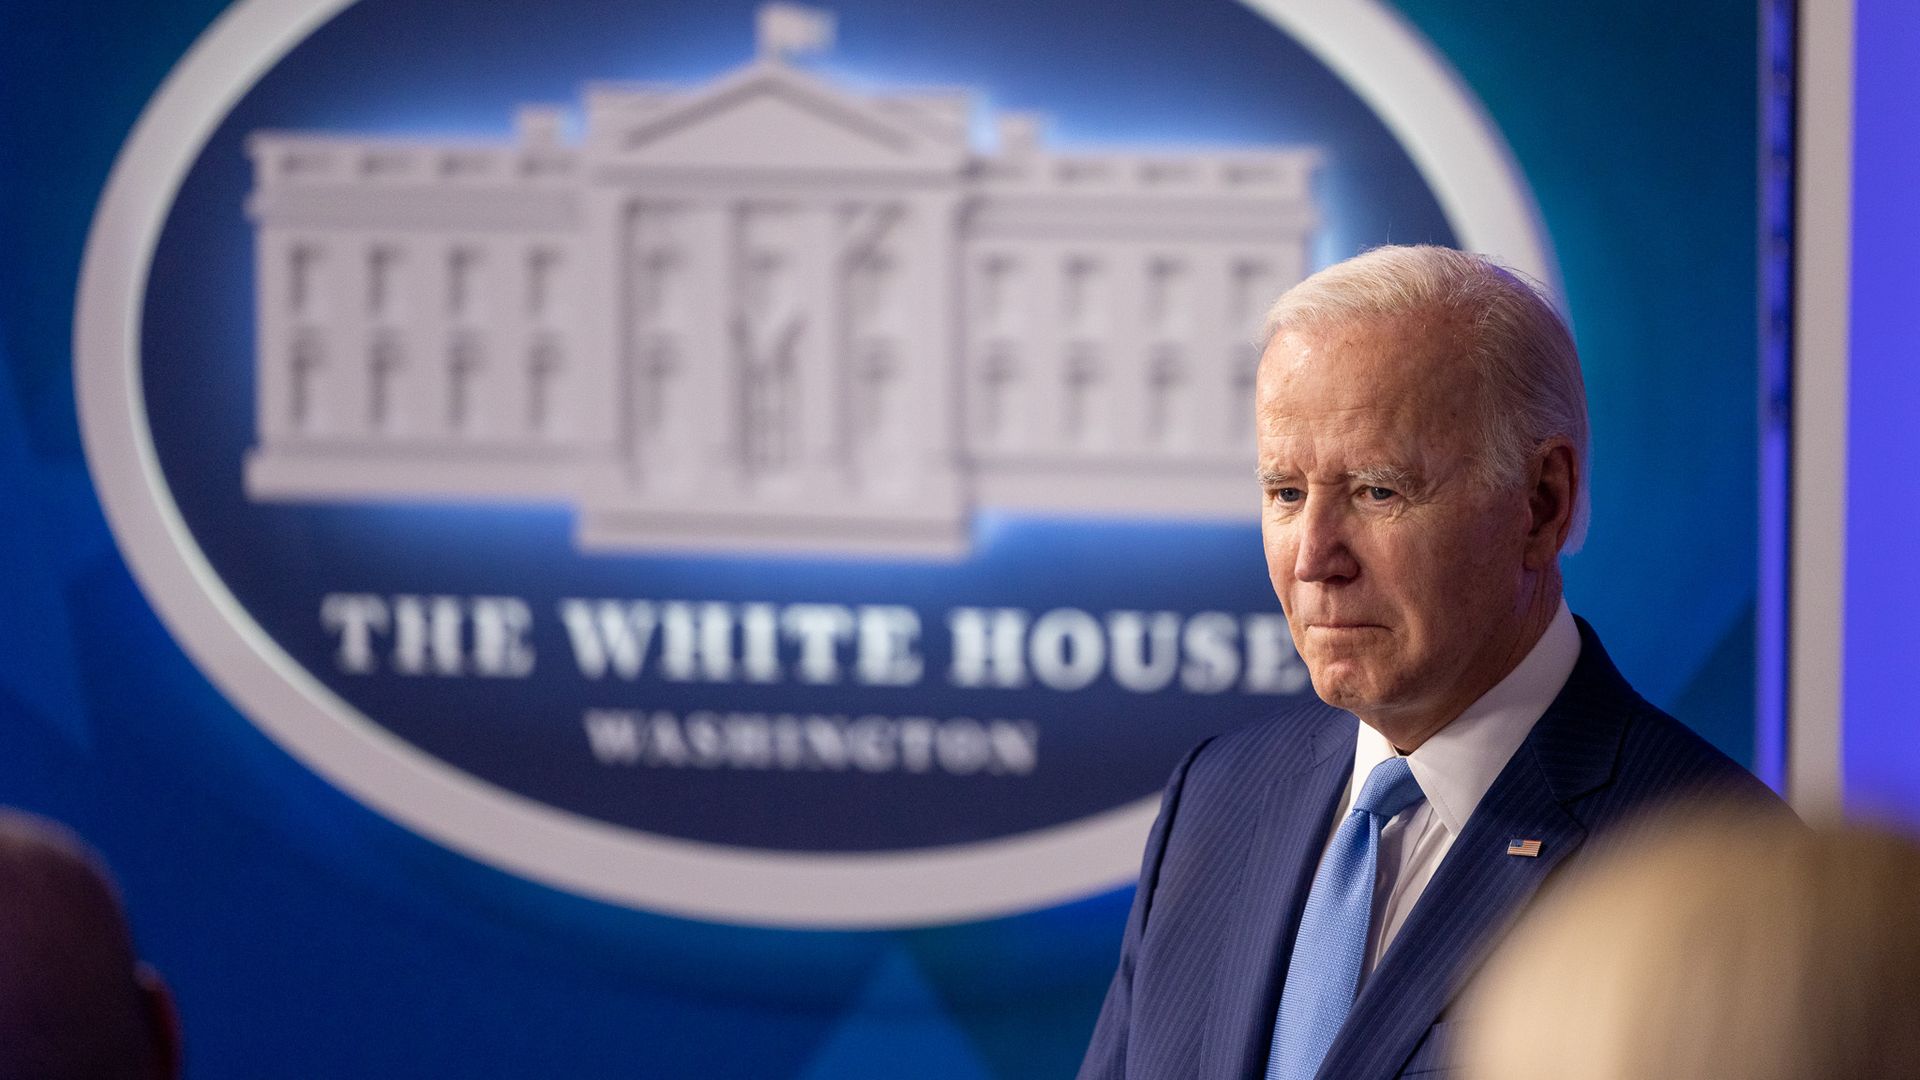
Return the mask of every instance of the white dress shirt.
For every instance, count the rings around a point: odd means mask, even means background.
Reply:
[[[1406,758],[1425,800],[1393,817],[1382,830],[1369,941],[1361,976],[1363,982],[1384,954],[1481,799],[1568,680],[1581,650],[1580,635],[1565,601],[1536,645],[1512,672]],[[1334,819],[1335,831],[1350,811],[1353,799],[1375,766],[1398,753],[1386,737],[1364,723],[1360,724],[1351,777]]]

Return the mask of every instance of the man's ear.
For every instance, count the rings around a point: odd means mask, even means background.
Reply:
[[[149,1075],[159,1080],[177,1080],[182,1075],[183,1055],[181,1024],[176,1002],[166,982],[155,969],[145,963],[138,963],[134,977],[143,1005],[149,1038]]]
[[[1542,571],[1554,566],[1571,530],[1581,479],[1571,443],[1562,437],[1547,442],[1534,456],[1529,473],[1528,504],[1529,515],[1525,565],[1528,570]]]

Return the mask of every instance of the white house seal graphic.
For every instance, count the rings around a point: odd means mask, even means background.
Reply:
[[[1304,681],[1277,612],[1251,604],[1064,594],[904,595],[799,594],[776,587],[799,561],[900,574],[957,573],[990,549],[982,521],[1033,520],[1133,524],[1252,521],[1249,385],[1258,315],[1274,294],[1312,270],[1333,209],[1318,196],[1327,148],[1277,142],[1222,148],[1054,141],[1041,114],[985,108],[992,88],[850,82],[807,60],[834,45],[832,14],[778,3],[759,10],[757,53],[717,76],[656,84],[590,83],[576,100],[521,100],[510,137],[474,140],[274,124],[243,128],[245,187],[224,224],[250,232],[251,340],[230,358],[252,376],[244,436],[220,466],[234,513],[404,514],[435,506],[565,515],[548,549],[574,580],[642,579],[632,590],[538,594],[480,580],[444,594],[373,563],[324,581],[242,581],[229,556],[265,534],[221,536],[170,465],[148,398],[165,363],[146,308],[164,230],[208,147],[255,88],[349,5],[345,0],[240,0],[180,60],[123,146],[93,222],[76,308],[75,374],[87,458],[117,543],[166,627],[217,687],[278,744],[353,797],[423,836],[511,873],[602,900],[692,918],[771,926],[869,929],[982,919],[1061,903],[1129,883],[1158,798],[1134,793],[1068,818],[941,842],[809,850],[622,823],[429,750],[399,705],[446,690],[440,733],[499,734],[517,717],[454,714],[488,700],[537,701],[547,686],[569,687],[552,752],[519,772],[593,770],[636,789],[750,783],[1007,793],[1069,757],[1126,751],[1096,728],[1051,728],[1045,710],[1082,715],[1085,701],[1146,702],[1164,711],[1302,692]],[[1250,4],[1346,84],[1404,151],[1459,241],[1553,284],[1558,277],[1527,186],[1471,94],[1408,24],[1376,0],[1260,0]],[[396,563],[432,562],[438,549],[395,544]]]

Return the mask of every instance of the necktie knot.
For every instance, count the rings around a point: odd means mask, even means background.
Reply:
[[[1424,795],[1405,757],[1394,756],[1380,762],[1370,773],[1352,807],[1386,821],[1423,799]]]

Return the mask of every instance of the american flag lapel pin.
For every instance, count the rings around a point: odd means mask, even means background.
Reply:
[[[1539,856],[1541,848],[1541,841],[1537,839],[1520,839],[1516,838],[1510,840],[1506,853],[1511,856],[1517,856],[1533,858]]]

